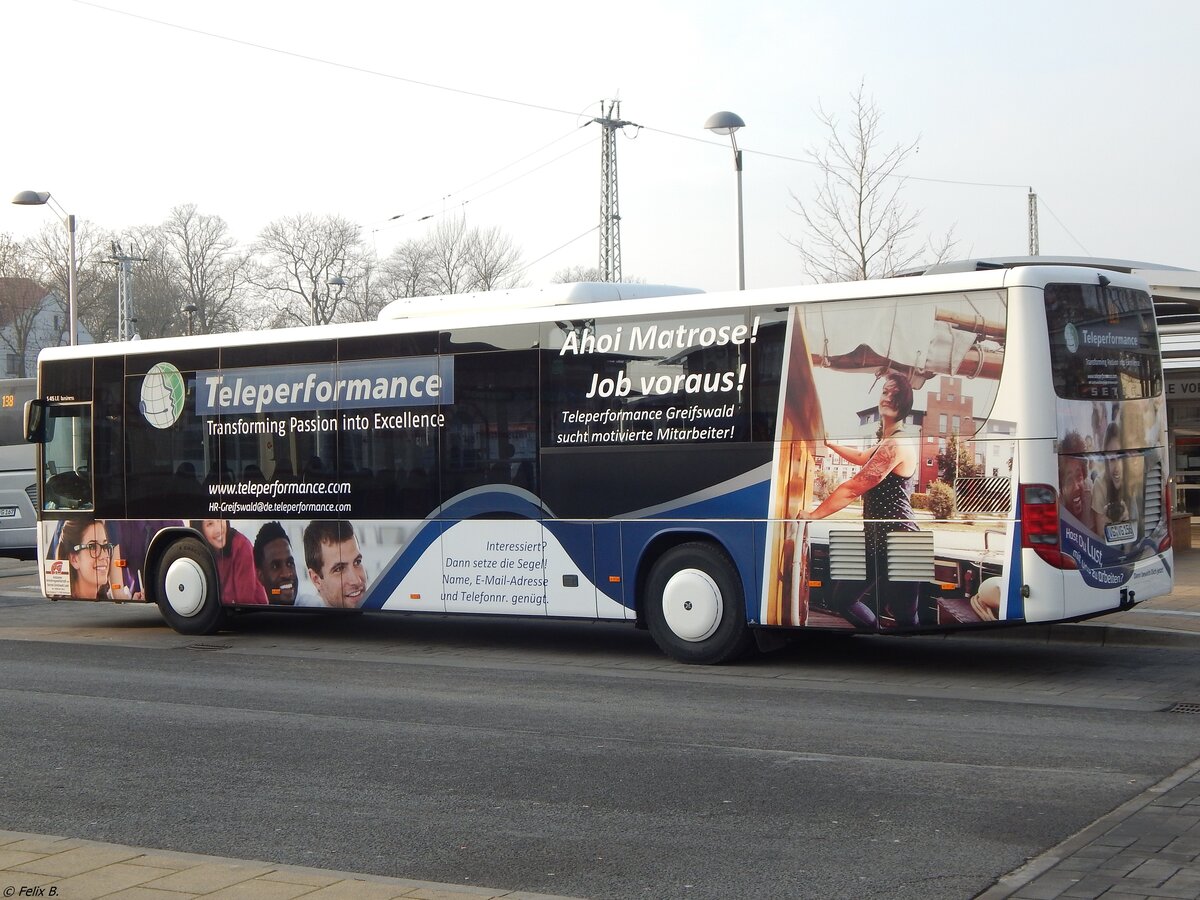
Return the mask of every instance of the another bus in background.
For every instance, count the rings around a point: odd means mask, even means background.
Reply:
[[[36,396],[36,378],[0,378],[0,555],[32,558],[36,551],[37,537],[37,488],[35,471],[36,447],[25,440],[23,418],[24,404]]]

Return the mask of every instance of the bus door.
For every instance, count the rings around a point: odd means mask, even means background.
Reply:
[[[41,403],[41,419],[30,438],[42,444],[40,475],[42,511],[89,511],[93,510],[92,463],[92,408],[90,403]]]

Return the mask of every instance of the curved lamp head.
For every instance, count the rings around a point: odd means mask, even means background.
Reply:
[[[14,196],[11,202],[16,205],[45,205],[50,199],[50,192],[39,192],[26,190],[21,192]]]
[[[720,135],[731,135],[739,129],[745,126],[744,121],[735,113],[728,111],[720,111],[710,116],[705,123],[704,128]]]

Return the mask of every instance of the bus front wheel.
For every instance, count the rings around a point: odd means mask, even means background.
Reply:
[[[700,664],[718,664],[732,661],[745,653],[752,644],[752,636],[747,625],[744,596],[737,570],[724,551],[708,543],[694,542],[677,546],[668,551],[653,565],[646,583],[644,616],[648,628],[654,640],[667,655],[680,662]]]
[[[173,629],[182,634],[199,635],[216,633],[225,621],[225,614],[220,602],[216,572],[210,554],[201,542],[193,538],[182,538],[171,544],[160,559],[156,571],[156,601],[164,618]]]

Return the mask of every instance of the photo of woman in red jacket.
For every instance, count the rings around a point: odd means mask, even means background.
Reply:
[[[268,604],[267,596],[255,570],[252,544],[248,538],[230,526],[228,520],[198,520],[191,523],[193,528],[200,532],[213,552],[216,561],[223,604]]]

